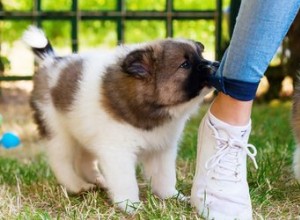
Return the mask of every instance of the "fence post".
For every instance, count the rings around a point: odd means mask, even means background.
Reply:
[[[166,21],[166,34],[167,36],[165,37],[173,37],[173,33],[172,20],[173,20],[172,17],[172,13],[174,9],[173,4],[173,0],[167,0],[166,3],[166,10],[167,14]]]
[[[117,44],[123,44],[125,40],[124,39],[125,22],[125,1],[123,0],[117,0],[117,11],[120,12],[121,16],[117,19]]]
[[[72,13],[71,24],[71,29],[72,46],[72,50],[73,52],[77,52],[78,50],[78,23],[80,16],[78,9],[78,0],[72,0],[72,4],[71,8],[73,15]]]
[[[41,27],[42,26],[41,22],[42,22],[40,17],[41,9],[42,11],[41,6],[41,0],[35,0],[34,2],[33,9],[33,13],[35,16],[33,19],[33,20],[37,27]]]

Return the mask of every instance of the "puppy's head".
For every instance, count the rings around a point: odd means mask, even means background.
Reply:
[[[122,64],[123,71],[136,79],[143,88],[144,93],[153,97],[153,101],[158,105],[165,106],[171,106],[186,102],[196,97],[202,92],[205,87],[209,87],[208,80],[209,76],[214,72],[218,66],[218,63],[209,61],[203,58],[202,54],[204,47],[201,43],[189,40],[177,40],[167,39],[169,40],[158,41],[143,48],[137,49],[127,55]]]
[[[137,127],[149,130],[156,126],[158,126],[172,119],[169,109],[175,109],[180,105],[186,103],[199,95],[204,96],[209,90],[204,88],[208,87],[209,77],[212,73],[216,71],[217,63],[211,62],[203,58],[202,54],[204,47],[201,43],[189,40],[181,40],[167,39],[154,42],[131,48],[130,52],[120,58],[118,64],[109,67],[104,77],[103,83],[104,105],[108,111],[112,113],[115,118],[125,121]]]

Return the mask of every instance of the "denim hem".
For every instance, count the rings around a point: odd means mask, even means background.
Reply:
[[[259,82],[254,83],[252,82],[247,82],[233,79],[229,79],[225,78],[223,80],[224,89],[224,93],[238,100],[243,101],[249,101],[255,99],[257,89],[259,85]]]
[[[225,77],[220,78],[215,76],[215,77],[211,78],[210,81],[211,85],[216,88],[217,91],[222,92],[227,95],[231,96],[231,97],[241,101],[249,101],[254,99],[256,95],[257,87],[258,89],[259,82],[255,82],[255,83],[251,82],[247,82],[234,79],[229,79]]]

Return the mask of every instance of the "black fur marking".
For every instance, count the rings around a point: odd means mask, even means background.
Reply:
[[[200,60],[196,60],[193,62],[197,64],[192,66],[194,67],[193,68],[190,75],[189,76],[186,81],[186,84],[184,85],[184,89],[187,93],[190,99],[195,97],[199,95],[199,93],[204,87],[209,86],[209,77],[217,71],[218,64],[219,66],[218,62],[213,62],[203,59]]]
[[[45,47],[41,48],[36,48],[32,47],[32,50],[36,56],[37,56],[41,59],[43,60],[44,59],[48,56],[53,56],[54,58],[55,54],[54,51],[49,41],[48,41],[47,45]]]

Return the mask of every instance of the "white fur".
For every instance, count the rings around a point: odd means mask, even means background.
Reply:
[[[121,47],[115,52],[100,54],[89,54],[81,55],[84,60],[84,75],[80,82],[79,90],[70,112],[64,113],[57,111],[49,98],[47,104],[39,105],[44,113],[44,117],[50,127],[52,138],[47,141],[47,152],[50,164],[59,182],[72,192],[76,193],[93,187],[96,183],[108,188],[111,198],[124,210],[131,211],[133,208],[127,207],[127,203],[132,204],[139,202],[139,194],[137,181],[135,175],[135,166],[139,161],[143,164],[145,176],[151,183],[152,191],[162,198],[172,197],[178,193],[175,187],[176,183],[176,173],[175,168],[178,140],[184,128],[185,123],[189,116],[198,106],[207,92],[203,92],[200,96],[182,105],[169,109],[170,114],[175,118],[171,121],[150,131],[139,129],[129,124],[119,122],[115,120],[106,112],[101,104],[101,75],[105,66],[114,62],[120,53]],[[55,86],[57,79],[56,73],[61,67],[50,72],[55,74],[50,81],[51,87]],[[123,53],[128,53],[131,48],[124,48]]]
[[[22,38],[25,43],[31,47],[36,48],[45,48],[48,43],[48,41],[43,31],[40,29],[34,26],[30,26],[24,33]]]

